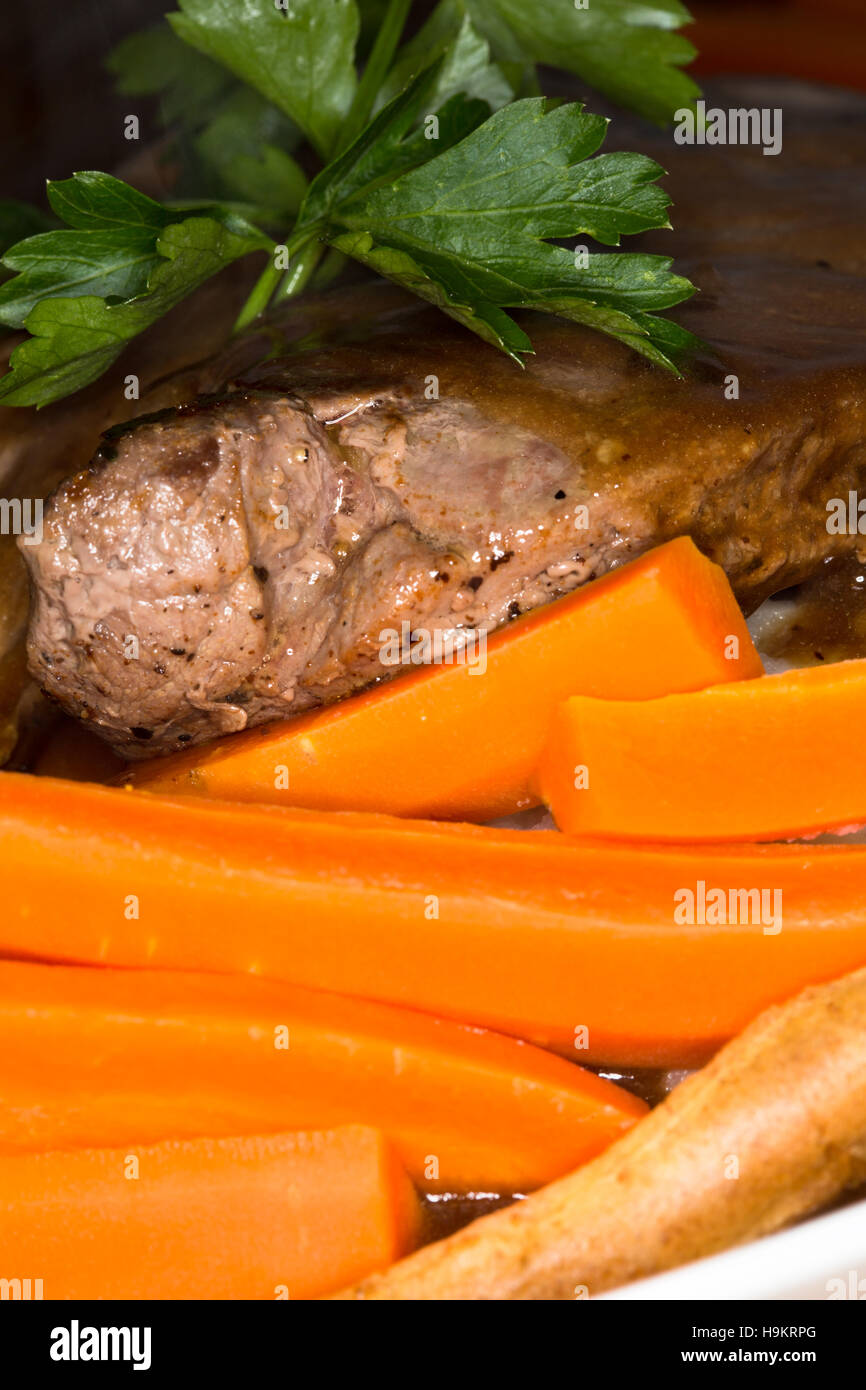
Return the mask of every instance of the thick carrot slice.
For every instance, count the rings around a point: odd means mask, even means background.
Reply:
[[[779,839],[866,823],[866,748],[856,734],[866,711],[866,660],[852,660],[644,702],[606,701],[577,697],[560,706],[539,771],[539,786],[561,829],[573,833],[607,838],[685,841]]]
[[[524,832],[356,815],[246,807],[197,799],[177,800],[13,774],[0,774],[0,862],[5,867],[0,950],[61,960],[168,969],[256,972],[304,985],[407,1005],[554,1046],[581,1060],[686,1065],[705,1056],[770,1003],[866,963],[866,848],[830,846],[676,850],[585,845],[553,832]],[[726,916],[706,898],[710,888],[726,894]]]
[[[156,791],[327,809],[375,810],[394,814],[484,821],[537,803],[531,776],[543,748],[548,722],[560,700],[575,692],[634,700],[762,674],[762,667],[723,571],[700,554],[689,537],[669,542],[563,599],[522,618],[489,639],[485,671],[455,664],[426,667],[330,707],[140,766],[130,777],[134,785]]]
[[[113,1149],[94,1149],[0,1158],[0,1240],[5,1270],[39,1275],[44,1299],[242,1299],[313,1298],[339,1289],[348,1276],[380,1270],[411,1249],[418,1236],[420,1208],[410,1182],[381,1134],[355,1125],[330,1131],[249,1138],[206,1139]]]
[[[641,1101],[590,1072],[510,1038],[405,1010],[249,978],[150,971],[91,970],[6,961],[0,969],[0,1153],[79,1147],[111,1147],[176,1138],[319,1129],[356,1121],[383,1129],[417,1185],[425,1191],[524,1191],[541,1185],[592,1157],[629,1128],[647,1109]]]

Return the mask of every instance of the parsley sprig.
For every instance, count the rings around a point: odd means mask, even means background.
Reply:
[[[576,103],[562,104],[538,96],[534,61],[556,62],[657,120],[693,98],[695,88],[679,69],[692,50],[675,30],[688,16],[676,0],[596,0],[584,11],[567,0],[442,0],[414,38],[400,46],[411,0],[181,0],[170,27],[130,39],[110,60],[123,91],[161,90],[181,137],[216,174],[216,198],[206,185],[196,203],[161,204],[107,174],[89,171],[48,185],[49,204],[60,224],[12,244],[2,263],[13,276],[0,285],[0,324],[28,331],[0,382],[0,403],[44,406],[95,380],[136,336],[228,263],[255,252],[269,259],[238,321],[239,330],[276,303],[353,258],[431,302],[519,362],[533,347],[508,310],[527,307],[576,320],[619,339],[672,371],[692,341],[686,331],[656,314],[694,292],[665,257],[581,248],[580,255],[558,243],[584,237],[615,248],[623,235],[669,225],[659,165],[637,153],[598,154],[608,123]],[[185,97],[184,70],[198,101]],[[359,36],[365,63],[356,70]]]

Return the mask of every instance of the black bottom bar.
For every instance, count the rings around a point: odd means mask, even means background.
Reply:
[[[0,1332],[5,1362],[16,1367],[16,1380],[32,1371],[55,1377],[136,1374],[155,1378],[194,1372],[196,1387],[229,1383],[234,1376],[250,1378],[278,1372],[287,1384],[332,1377],[343,1357],[354,1376],[388,1365],[392,1375],[428,1378],[439,1354],[447,1374],[479,1367],[487,1374],[502,1363],[512,1382],[531,1368],[537,1379],[551,1370],[553,1357],[563,1374],[562,1355],[582,1381],[608,1380],[610,1372],[651,1369],[664,1376],[680,1367],[700,1377],[705,1367],[805,1367],[826,1376],[851,1365],[862,1344],[862,1317],[827,1302],[741,1303],[584,1303],[554,1306],[545,1312],[525,1306],[472,1312],[452,1304],[393,1308],[384,1325],[374,1309],[324,1303],[26,1303],[0,1303]],[[540,1327],[538,1316],[543,1318],[545,1337],[525,1340]],[[463,1334],[456,1344],[451,1336],[454,1316]],[[558,1344],[551,1339],[558,1332],[567,1340]]]

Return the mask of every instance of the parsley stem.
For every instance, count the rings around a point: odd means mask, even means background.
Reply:
[[[376,98],[389,68],[402,34],[411,5],[411,0],[391,0],[382,22],[349,111],[338,135],[333,156],[335,158],[349,147],[367,124],[372,114]]]
[[[349,147],[370,119],[379,90],[390,66],[401,37],[411,6],[411,0],[390,0],[351,106],[337,138],[334,157]],[[310,252],[286,272],[277,268],[273,260],[266,266],[238,315],[233,331],[236,335],[266,311],[269,304],[295,295],[306,285],[320,258],[322,248],[316,243],[311,243],[318,248]],[[288,242],[290,254],[310,240],[311,234],[308,228],[297,247]],[[328,269],[329,260],[325,261],[324,271]]]
[[[348,258],[343,253],[338,251],[334,248],[330,248],[316,272],[312,287],[317,290],[323,289],[334,281],[342,271],[346,264]]]
[[[269,263],[260,276],[243,306],[234,324],[233,334],[239,333],[264,312],[274,291],[279,283],[282,272],[275,266],[272,256]]]
[[[300,293],[307,285],[316,268],[325,248],[323,243],[312,239],[300,252],[283,276],[270,301],[273,306]]]
[[[235,336],[265,312],[282,279],[287,273],[285,268],[277,266],[272,252],[268,263],[251,291],[236,320],[232,331]],[[289,275],[295,271],[291,263],[291,257],[314,238],[314,230],[308,227],[285,243],[289,259]]]

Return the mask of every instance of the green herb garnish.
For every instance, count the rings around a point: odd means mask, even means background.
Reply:
[[[584,11],[568,0],[442,0],[416,37],[399,46],[411,0],[376,5],[376,24],[365,0],[182,0],[168,27],[133,36],[110,59],[122,91],[163,93],[166,117],[208,171],[194,204],[162,205],[106,174],[86,172],[48,186],[49,203],[63,226],[26,236],[7,250],[2,263],[14,275],[0,286],[0,324],[29,332],[0,381],[0,403],[42,406],[95,380],[131,340],[228,263],[258,251],[270,259],[237,322],[240,328],[350,257],[408,288],[520,362],[533,345],[507,310],[526,307],[570,318],[618,338],[670,370],[694,339],[657,313],[694,292],[663,256],[566,248],[556,243],[584,236],[611,247],[624,235],[669,225],[659,166],[640,154],[598,154],[608,124],[576,103],[560,104],[537,96],[536,60],[564,67],[637,110],[663,121],[697,92],[679,68],[692,53],[675,28],[689,17],[675,0],[596,0]],[[33,221],[11,205],[24,232],[46,224]],[[366,62],[355,70],[359,33]]]

